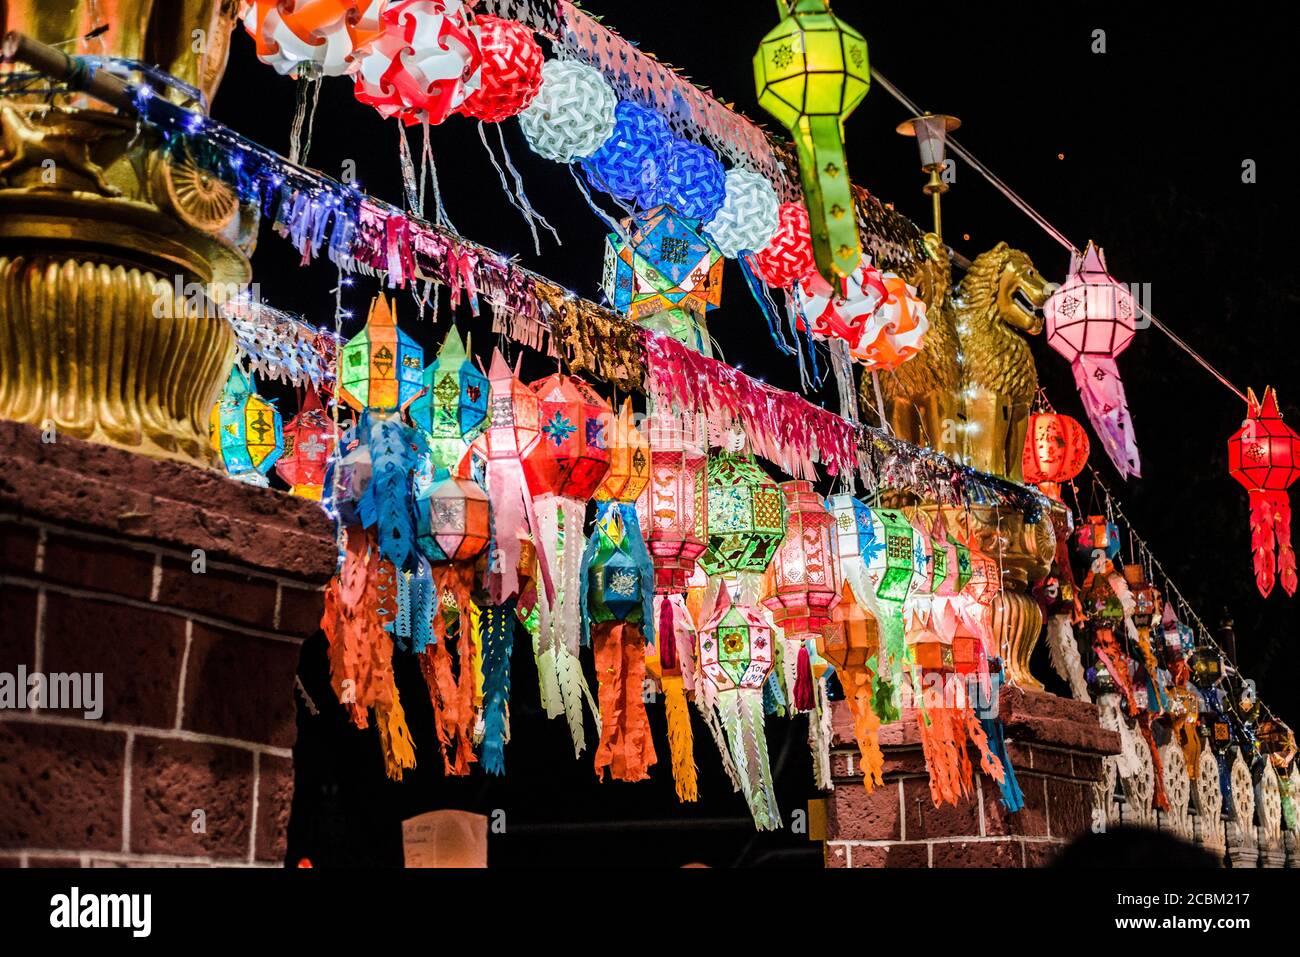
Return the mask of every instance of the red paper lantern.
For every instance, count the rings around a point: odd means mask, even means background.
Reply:
[[[769,243],[752,257],[753,266],[763,280],[770,286],[778,288],[790,288],[816,271],[816,267],[811,240],[809,215],[802,203],[788,202],[781,205],[779,212],[779,226]]]
[[[529,385],[538,400],[540,439],[524,459],[524,469],[530,491],[536,496],[552,494],[562,498],[589,501],[610,470],[610,453],[605,434],[606,427],[613,419],[612,406],[581,379],[557,373]]]
[[[650,417],[648,433],[651,463],[649,484],[637,503],[638,517],[655,569],[656,591],[661,594],[684,592],[698,560],[708,545],[707,520],[707,484],[705,480],[707,461],[704,442],[695,415],[659,413]]]
[[[325,413],[318,395],[314,390],[308,390],[302,408],[284,429],[284,452],[276,462],[275,467],[280,477],[290,484],[292,494],[316,500],[320,500],[328,460],[335,446],[336,438],[332,421]]]
[[[461,114],[495,124],[521,112],[539,92],[542,81],[543,52],[530,29],[518,22],[489,15],[478,15],[473,22],[479,33],[479,49],[483,58],[480,87],[466,98],[459,108]]]
[[[1037,484],[1045,483],[1055,486],[1073,479],[1080,473],[1087,462],[1090,450],[1090,443],[1086,432],[1080,423],[1068,416],[1056,413],[1032,414],[1029,418],[1022,458],[1023,479],[1027,482]]]
[[[839,599],[839,587],[834,558],[833,519],[808,480],[782,482],[781,487],[787,510],[787,531],[771,566],[770,593],[762,602],[772,612],[774,620],[784,631],[787,639],[814,638],[831,620],[831,610]]]
[[[1297,587],[1296,561],[1291,542],[1291,516],[1287,490],[1300,476],[1300,436],[1282,421],[1275,392],[1270,386],[1265,391],[1262,403],[1248,390],[1248,416],[1241,427],[1228,441],[1229,473],[1249,491],[1251,512],[1252,547],[1257,585],[1262,595],[1268,596],[1277,577],[1288,595],[1294,595]]]

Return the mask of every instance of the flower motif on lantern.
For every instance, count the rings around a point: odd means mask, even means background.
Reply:
[[[1300,477],[1300,436],[1283,422],[1274,389],[1266,387],[1262,403],[1248,388],[1248,416],[1241,428],[1228,441],[1229,473],[1248,490],[1251,513],[1252,548],[1257,587],[1266,598],[1278,578],[1287,595],[1294,595],[1297,588],[1296,561],[1291,539],[1291,514],[1287,489]]]
[[[699,562],[701,568],[710,575],[738,572],[762,572],[767,568],[786,533],[786,511],[782,490],[758,465],[748,452],[722,452],[710,460],[707,472],[708,531],[709,545]]]
[[[333,421],[327,416],[317,393],[309,389],[301,410],[283,430],[284,450],[275,467],[280,477],[290,484],[292,494],[315,500],[322,498],[324,479],[328,460],[334,449],[336,440]]]
[[[220,398],[211,411],[209,431],[211,446],[220,456],[228,474],[239,481],[264,487],[268,484],[266,475],[282,454],[284,446],[282,419],[275,407],[257,394],[245,372],[236,364],[232,369]]]
[[[411,403],[410,419],[424,432],[434,467],[451,469],[461,460],[467,447],[486,427],[489,397],[488,379],[471,361],[456,329],[451,327],[435,361],[423,371],[423,393]]]
[[[656,591],[660,593],[684,592],[698,560],[708,546],[706,456],[697,417],[684,413],[657,412],[651,415],[649,429],[650,471],[649,483],[637,503],[638,517],[655,567]]]
[[[1082,256],[1073,253],[1068,277],[1044,305],[1048,344],[1070,362],[1088,417],[1113,462],[1123,476],[1140,476],[1139,454],[1115,357],[1128,347],[1135,333],[1137,308],[1132,294],[1108,274],[1101,249],[1090,242]]]
[[[479,87],[468,95],[457,109],[461,114],[490,123],[497,123],[522,111],[538,93],[542,83],[543,53],[531,30],[519,22],[485,14],[475,16],[473,27],[477,30],[479,51],[482,57],[482,67]]]
[[[405,410],[423,390],[423,349],[408,335],[398,327],[394,310],[382,294],[373,300],[365,328],[340,348],[338,380],[341,398],[357,411],[372,409],[382,411]]]
[[[814,638],[831,619],[831,610],[839,599],[840,590],[834,557],[833,519],[808,481],[797,480],[781,483],[787,517],[786,535],[777,550],[771,567],[772,593],[762,603],[772,611],[776,624],[782,628],[787,639]]]
[[[283,74],[338,76],[348,72],[355,56],[379,33],[379,15],[384,5],[382,0],[298,0],[292,4],[278,0],[252,0],[243,5],[242,20],[245,30],[255,40],[258,59]]]
[[[386,118],[396,116],[408,125],[420,122],[440,124],[479,87],[482,60],[476,31],[467,24],[462,0],[388,0],[380,15],[380,33],[358,57],[354,92],[357,99],[374,107]]]
[[[1090,449],[1087,433],[1079,423],[1071,417],[1057,413],[1034,413],[1029,417],[1022,460],[1022,472],[1024,481],[1038,485],[1045,493],[1059,500],[1059,485],[1075,478],[1086,465]]]

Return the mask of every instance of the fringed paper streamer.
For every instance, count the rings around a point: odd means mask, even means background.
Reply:
[[[1006,748],[1004,725],[999,714],[989,706],[981,709],[979,720],[988,741],[988,750],[997,760],[1003,773],[999,786],[1001,803],[1009,813],[1015,813],[1024,807],[1024,799]],[[991,705],[999,700],[998,696],[1004,678],[1000,660],[996,660],[996,667],[990,671],[991,692],[987,704]]]
[[[1140,477],[1140,459],[1123,385],[1115,358],[1083,354],[1072,361],[1072,371],[1088,417],[1105,450],[1122,477]]]
[[[564,703],[561,697],[555,648],[549,648],[543,651],[540,646],[540,628],[535,632],[531,632],[535,661],[538,675],[540,704],[549,718],[555,718],[564,713]]]
[[[1046,636],[1050,662],[1057,674],[1069,684],[1073,699],[1081,701],[1090,701],[1085,674],[1074,631],[1069,614],[1055,614],[1048,619]]]
[[[398,412],[387,418],[365,413],[362,418],[362,428],[369,424],[368,438],[372,468],[371,480],[358,506],[361,521],[366,527],[377,526],[380,553],[400,570],[413,570],[416,566],[416,536],[411,484],[411,475],[419,463],[407,434],[412,431],[402,423]]]
[[[859,751],[859,757],[865,790],[869,793],[877,786],[883,785],[883,767],[884,757],[879,745],[878,735],[881,722],[873,707],[871,691],[873,684],[871,672],[864,668],[842,668],[837,670],[844,694],[844,699],[854,723],[854,735]]]
[[[682,802],[694,802],[698,800],[697,770],[689,708],[684,691],[682,677],[675,675],[663,675],[662,682],[674,782],[678,800]]]
[[[469,774],[469,764],[475,760],[472,744],[472,734],[476,719],[473,703],[474,681],[472,662],[472,636],[462,630],[457,636],[459,674],[453,675],[452,656],[445,639],[430,645],[420,657],[420,663],[434,710],[435,728],[444,764],[445,773],[456,777]]]
[[[504,750],[508,737],[507,711],[510,691],[510,660],[513,647],[516,617],[514,599],[509,599],[502,606],[486,606],[480,610],[480,637],[482,648],[484,734],[480,751],[480,761],[486,773],[500,776],[505,773]]]
[[[1096,625],[1093,632],[1093,649],[1099,660],[1105,667],[1122,694],[1127,714],[1133,716],[1137,714],[1137,704],[1132,685],[1127,662],[1127,654],[1121,646],[1112,629]]]
[[[644,706],[643,691],[645,676],[645,638],[636,625],[622,622],[602,622],[592,628],[592,638],[599,684],[599,700],[601,737],[595,753],[595,769],[598,779],[603,780],[607,769],[613,779],[632,782],[648,779],[649,769],[657,760]]]
[[[1123,715],[1121,708],[1121,696],[1116,693],[1103,693],[1098,696],[1097,703],[1099,714],[1099,724],[1104,728],[1117,733],[1121,741],[1121,752],[1115,757],[1117,772],[1121,778],[1132,778],[1141,772],[1141,763],[1136,750],[1136,737]]]
[[[1153,797],[1154,808],[1168,812],[1170,808],[1170,804],[1164,783],[1163,762],[1160,755],[1160,751],[1153,734],[1151,724],[1153,716],[1151,712],[1145,710],[1139,715],[1137,723],[1141,734],[1150,752],[1153,769],[1154,784]]]
[[[1284,491],[1253,490],[1249,493],[1250,511],[1251,545],[1257,588],[1265,598],[1270,594],[1275,582],[1279,582],[1288,595],[1293,596],[1297,589],[1296,557],[1292,546],[1291,515],[1288,493]]]
[[[584,547],[585,502],[546,494],[537,499],[536,510],[538,524],[537,543],[540,561],[544,559],[553,572],[555,595],[553,602],[544,592],[539,597],[541,638],[543,649],[562,644],[575,657],[581,645],[581,613],[582,555]]]
[[[781,822],[776,811],[763,727],[762,693],[757,689],[730,689],[719,693],[718,702],[722,726],[742,792],[750,809],[757,830],[770,830],[780,827]]]
[[[820,790],[829,790],[832,786],[832,776],[830,760],[830,745],[832,733],[829,702],[827,696],[826,679],[823,677],[816,682],[814,692],[815,702],[808,721],[808,740],[813,766],[815,787]]]
[[[395,685],[392,690],[390,703],[375,705],[376,722],[378,726],[387,778],[400,782],[403,778],[403,772],[416,766],[414,747]]]
[[[600,730],[599,712],[593,698],[579,659],[576,655],[570,653],[566,646],[560,645],[554,648],[556,677],[563,711],[569,728],[575,751],[575,757],[579,757],[586,746],[583,716],[583,699],[585,698],[596,720],[598,734]]]
[[[706,701],[703,695],[697,693],[695,704],[702,716],[718,751],[723,769],[735,792],[742,791],[741,775],[735,764],[721,723],[719,710],[720,704],[717,700]],[[710,683],[702,678],[697,678],[697,687],[711,687]]]

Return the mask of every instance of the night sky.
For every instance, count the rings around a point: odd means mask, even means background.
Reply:
[[[1104,246],[1110,270],[1120,281],[1150,283],[1152,311],[1211,361],[1237,388],[1277,386],[1287,422],[1300,423],[1298,289],[1291,232],[1297,207],[1286,130],[1292,31],[1275,19],[1224,18],[1219,8],[1181,4],[1175,17],[1140,11],[1137,4],[1064,7],[1054,21],[1045,6],[840,3],[835,12],[867,35],[872,64],[923,108],[961,117],[957,139],[1081,247],[1090,237]],[[661,707],[650,708],[661,759],[651,783],[597,785],[589,751],[575,763],[564,723],[540,716],[531,655],[516,653],[506,779],[444,780],[419,670],[399,667],[399,681],[420,764],[401,785],[385,781],[375,733],[350,730],[327,690],[322,639],[304,653],[303,676],[322,713],[311,717],[301,707],[298,780],[288,862],[307,855],[319,866],[355,863],[400,864],[400,819],[438,806],[506,812],[507,832],[490,843],[493,864],[625,862],[629,864],[819,864],[819,846],[788,832],[755,837],[743,801],[727,787],[702,726],[695,726],[703,801],[683,808],[673,796]],[[1091,460],[1157,558],[1212,629],[1229,613],[1235,622],[1240,666],[1280,717],[1300,723],[1298,606],[1277,588],[1267,601],[1255,590],[1250,560],[1247,495],[1226,471],[1226,439],[1241,424],[1245,405],[1159,333],[1147,329],[1119,360],[1142,458],[1143,478],[1123,482],[1099,450]],[[546,238],[538,258],[519,215],[507,202],[470,121],[455,116],[433,131],[433,147],[448,215],[465,236],[512,255],[589,298],[598,298],[604,231],[563,168],[532,156],[514,120],[504,123],[506,141],[533,203],[560,231],[562,248]],[[759,121],[749,61],[760,39],[775,22],[775,5],[666,0],[643,4],[589,1],[587,10]],[[396,126],[354,100],[348,79],[325,80],[308,163],[336,177],[350,158],[366,191],[401,205]],[[892,132],[907,113],[878,86],[847,122],[848,156],[853,179],[927,228],[930,214],[914,143]],[[1061,282],[1069,260],[1064,250],[958,159],[956,182],[944,201],[945,239],[969,259],[1003,240],[1028,252],[1043,275]],[[214,115],[258,142],[287,153],[296,85],[256,61],[251,40],[239,31]],[[708,321],[726,359],[787,388],[797,387],[797,371],[773,344],[735,265],[729,263],[722,306]],[[296,252],[264,226],[253,267],[264,299],[321,325],[331,322],[336,273],[328,261],[300,269]],[[781,806],[786,815],[814,794],[803,720],[768,722]],[[1068,366],[1040,337],[1032,343],[1042,385],[1059,410],[1085,420]],[[404,327],[431,351],[449,322],[445,298],[438,327],[416,319],[406,294],[397,301]],[[358,329],[376,285],[360,277],[346,296]],[[489,346],[490,326],[464,312],[455,319],[481,352]],[[1257,183],[1241,182],[1246,158],[1257,163]],[[1094,496],[1086,477],[1076,487],[1085,509]],[[1092,53],[1095,29],[1105,30],[1106,53]],[[1043,660],[1035,671],[1045,682],[1053,675]],[[836,403],[832,386],[813,401]]]

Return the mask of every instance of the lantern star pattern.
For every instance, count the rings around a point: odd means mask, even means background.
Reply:
[[[1131,293],[1108,274],[1101,249],[1090,242],[1082,256],[1072,253],[1069,276],[1044,305],[1048,344],[1069,361],[1088,416],[1105,449],[1122,476],[1140,476],[1140,457],[1115,358],[1129,346],[1136,330],[1136,303]]]
[[[684,592],[698,560],[708,546],[706,456],[698,418],[686,413],[655,412],[651,415],[649,428],[650,480],[637,505],[640,522],[655,569],[656,591],[661,594]]]
[[[865,37],[832,15],[828,0],[784,0],[778,6],[784,19],[764,38],[753,60],[758,103],[791,131],[798,150],[802,188],[811,219],[813,249],[819,271],[829,283],[852,274],[859,261],[861,248],[843,142],[843,122],[865,97],[871,81]]]
[[[1291,513],[1287,489],[1300,477],[1300,436],[1283,422],[1274,389],[1266,387],[1262,403],[1248,388],[1248,415],[1241,428],[1228,440],[1229,472],[1249,493],[1252,537],[1251,542],[1257,586],[1261,594],[1267,598],[1278,579],[1288,595],[1294,595],[1297,587],[1296,561],[1291,538]]]
[[[468,446],[486,427],[489,397],[488,379],[471,361],[456,329],[451,327],[434,362],[422,374],[423,392],[412,403],[410,409],[411,420],[425,433],[433,465],[437,468],[451,469],[461,460]]]
[[[315,500],[321,500],[327,463],[334,450],[336,442],[333,422],[327,415],[316,392],[309,389],[300,411],[283,430],[284,450],[275,467],[278,475],[290,484],[292,494]]]
[[[341,398],[357,411],[369,409],[387,412],[406,409],[423,390],[423,349],[408,335],[398,327],[394,309],[382,294],[373,301],[365,327],[341,348],[339,354],[339,385]]]
[[[237,364],[232,369],[220,399],[213,407],[210,418],[210,446],[219,454],[228,474],[239,481],[263,487],[268,485],[266,474],[281,456],[284,448],[283,429],[280,413],[272,405],[257,394],[247,374]]]
[[[698,562],[708,575],[765,571],[786,533],[786,511],[781,488],[761,469],[748,452],[723,452],[711,459],[707,471],[707,494],[709,546]]]
[[[643,215],[621,221],[629,241],[614,234],[607,235],[603,290],[614,308],[644,327],[668,335],[704,355],[712,354],[703,314],[720,305],[723,262],[721,254],[700,232],[696,221],[683,217],[668,206],[658,206]]]
[[[763,690],[773,667],[773,633],[771,627],[760,613],[750,606],[733,601],[729,587],[724,584],[720,589],[712,614],[699,631],[700,671],[716,690],[716,704],[734,767],[757,828],[767,830],[780,827],[780,819],[769,765],[763,719]]]

